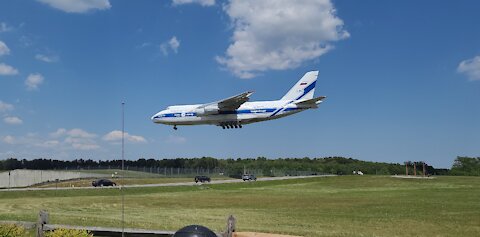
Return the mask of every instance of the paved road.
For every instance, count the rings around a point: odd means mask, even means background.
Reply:
[[[54,188],[56,187],[46,188],[24,188],[4,189],[0,189],[0,192],[17,191],[27,191],[50,190],[71,190],[94,189],[113,189],[121,187],[117,186],[115,187],[62,187]],[[166,183],[158,184],[126,185],[123,187],[128,188],[152,187],[178,186],[187,186],[202,185],[201,183],[189,182],[181,182],[177,183]],[[277,180],[298,179],[307,178],[322,177],[335,176],[333,175],[318,175],[316,176],[294,176],[276,177],[272,177],[258,178],[257,181],[270,181]],[[228,179],[226,180],[215,180],[210,182],[209,184],[218,184],[233,183],[237,183],[246,182],[241,179]],[[254,181],[246,181],[249,182],[256,182]]]

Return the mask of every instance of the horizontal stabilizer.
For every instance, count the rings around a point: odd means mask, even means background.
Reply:
[[[321,103],[322,100],[326,98],[326,96],[320,96],[312,99],[306,100],[305,100],[297,102],[294,103],[297,105],[315,105]]]
[[[305,100],[294,102],[297,106],[298,108],[311,109],[318,108],[318,105],[324,101],[321,101],[327,97],[324,96],[319,96],[321,97],[312,98],[314,99]]]

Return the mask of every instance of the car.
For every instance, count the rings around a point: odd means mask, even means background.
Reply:
[[[195,183],[202,182],[200,183],[209,182],[211,181],[210,177],[206,176],[194,176],[196,177],[194,179]]]
[[[110,180],[106,179],[100,179],[92,181],[92,186],[96,187],[111,186],[116,186],[116,183]]]
[[[252,174],[244,174],[242,177],[243,181],[248,181],[246,180],[251,181],[251,180],[255,181],[257,180],[256,176]]]

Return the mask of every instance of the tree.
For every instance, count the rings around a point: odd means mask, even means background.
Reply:
[[[480,176],[480,157],[475,157],[477,158],[471,157],[462,157],[458,156],[455,160],[451,170],[450,173],[452,175],[463,175],[476,176]]]

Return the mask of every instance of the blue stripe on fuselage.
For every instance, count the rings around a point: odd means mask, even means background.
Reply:
[[[288,104],[292,103],[293,101],[301,99],[303,97],[313,89],[315,88],[316,84],[316,80],[304,89],[304,93],[294,100],[290,101]],[[277,113],[281,112],[283,108],[280,108],[271,115],[269,116],[271,117],[275,116]],[[288,109],[283,110],[285,111],[290,111],[292,108]]]
[[[221,111],[220,110],[218,114],[213,114],[211,115],[215,115],[222,114],[220,115],[233,114],[256,114],[269,113],[273,112],[277,109],[275,108],[267,108],[263,109],[247,109],[241,110],[225,111]],[[154,117],[156,118],[164,118],[177,117],[181,117],[182,113],[166,113],[168,114],[163,114],[159,116]],[[184,117],[192,117],[197,116],[197,113],[193,112],[186,112]],[[283,108],[278,108],[281,109]]]

